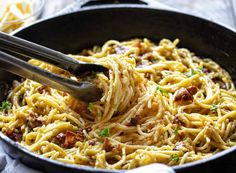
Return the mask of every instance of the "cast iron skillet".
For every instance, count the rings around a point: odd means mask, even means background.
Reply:
[[[173,39],[178,38],[182,41],[179,46],[185,47],[196,53],[205,57],[209,57],[216,61],[230,73],[235,82],[236,76],[236,51],[235,47],[236,43],[236,35],[235,31],[208,21],[193,16],[171,11],[162,10],[144,5],[125,4],[121,5],[116,4],[114,5],[99,5],[87,6],[77,12],[60,16],[39,22],[16,33],[16,36],[38,43],[60,51],[64,53],[77,53],[83,48],[87,48],[95,44],[101,44],[110,39],[124,40],[136,37],[146,37],[157,42],[163,38]],[[14,158],[17,158],[27,165],[45,172],[56,173],[68,172],[72,173],[111,172],[103,169],[95,169],[91,167],[71,165],[65,164],[44,158],[28,151],[14,142],[0,132],[1,144],[6,152]],[[219,172],[229,172],[236,168],[233,163],[236,161],[236,146],[219,153],[209,158],[179,166],[173,166],[174,170],[179,173]],[[16,76],[0,70],[0,82],[11,82]],[[115,172],[124,172],[122,171],[112,171]]]

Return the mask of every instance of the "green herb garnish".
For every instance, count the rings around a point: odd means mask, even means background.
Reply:
[[[105,137],[109,136],[110,132],[110,129],[108,128],[106,128],[102,130],[97,134],[101,137]]]
[[[160,91],[161,94],[165,96],[168,96],[168,92],[158,86],[157,87],[156,91]]]
[[[197,70],[198,72],[203,73],[203,67],[198,67]]]
[[[199,67],[195,70],[194,69],[190,69],[186,72],[184,74],[188,77],[190,77],[196,74],[201,73],[203,72],[203,68]]]
[[[88,105],[88,110],[91,112],[93,112],[94,104],[90,102]]]
[[[194,75],[195,74],[197,73],[192,69],[191,69],[189,70],[188,71],[184,73],[187,77],[190,77]]]
[[[210,109],[211,111],[215,113],[219,107],[219,105],[212,104],[211,108]]]
[[[9,109],[10,108],[12,104],[11,103],[7,101],[3,101],[1,104],[0,109],[0,111],[2,111],[6,109]]]
[[[175,127],[174,132],[174,134],[178,134],[178,127]]]
[[[175,161],[176,162],[180,161],[179,160],[179,155],[177,154],[173,154],[175,155],[171,155],[171,160]]]

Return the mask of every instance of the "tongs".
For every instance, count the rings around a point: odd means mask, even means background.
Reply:
[[[0,32],[0,68],[20,76],[26,78],[30,79],[49,87],[63,91],[78,99],[88,102],[96,101],[100,99],[102,95],[102,90],[98,88],[95,84],[86,81],[78,82],[61,76],[42,69],[33,65],[29,64],[26,60],[32,59],[37,59],[51,64],[61,68],[67,71],[76,76],[84,73],[89,71],[100,72],[105,72],[109,69],[97,64],[84,63],[76,60],[62,53],[45,47],[22,39],[12,36]]]

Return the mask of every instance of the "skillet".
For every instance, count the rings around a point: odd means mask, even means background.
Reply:
[[[146,37],[157,43],[162,38],[174,39],[178,37],[181,41],[179,47],[185,47],[199,55],[211,58],[218,63],[229,72],[234,81],[236,81],[236,50],[234,46],[236,45],[236,32],[231,29],[197,17],[177,12],[159,9],[155,7],[148,7],[143,1],[138,1],[139,4],[130,4],[135,1],[127,0],[128,4],[107,4],[99,5],[92,1],[87,1],[79,11],[63,15],[40,21],[32,25],[14,33],[14,35],[65,53],[78,53],[81,49],[90,47],[96,44],[100,45],[106,41],[112,39],[116,39],[121,41],[136,37]],[[64,172],[77,173],[90,173],[97,172],[101,173],[110,172],[124,172],[122,171],[111,171],[84,166],[70,165],[44,158],[28,151],[1,133],[0,134],[0,142],[5,151],[12,157],[18,159],[25,164],[29,166],[48,173],[60,173]],[[174,166],[173,168],[177,173],[222,172],[232,172],[236,167],[234,164],[236,160],[236,146],[221,152],[209,158],[179,166]],[[18,77],[7,72],[0,70],[0,82],[1,86],[5,83],[10,83]],[[3,87],[0,92],[2,96],[7,87]]]

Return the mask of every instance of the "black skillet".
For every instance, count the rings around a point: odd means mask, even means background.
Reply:
[[[236,81],[236,47],[236,32],[230,29],[203,19],[182,13],[165,10],[161,10],[155,7],[151,7],[140,1],[137,2],[140,4],[130,4],[137,1],[130,0],[126,0],[129,4],[112,4],[101,5],[91,1],[86,4],[77,12],[56,17],[41,21],[31,26],[25,28],[15,33],[16,36],[26,39],[31,41],[65,53],[77,53],[83,48],[88,48],[95,44],[101,44],[110,39],[124,40],[136,37],[146,37],[157,42],[163,38],[167,38],[172,39],[179,38],[181,41],[179,46],[185,47],[199,55],[205,57],[209,57],[216,61],[230,73],[234,81]],[[107,172],[112,172],[102,169],[95,169],[91,167],[72,165],[65,164],[41,157],[28,151],[1,133],[0,132],[1,144],[6,152],[11,156],[18,159],[28,166],[35,168],[44,172],[57,173],[68,172],[72,173]],[[179,166],[172,167],[177,173],[232,172],[236,169],[236,146],[219,153],[209,158]],[[4,71],[0,71],[0,85],[4,82],[10,82],[17,77]],[[2,84],[1,95],[5,92]],[[121,171],[112,171],[115,172],[123,172]]]

